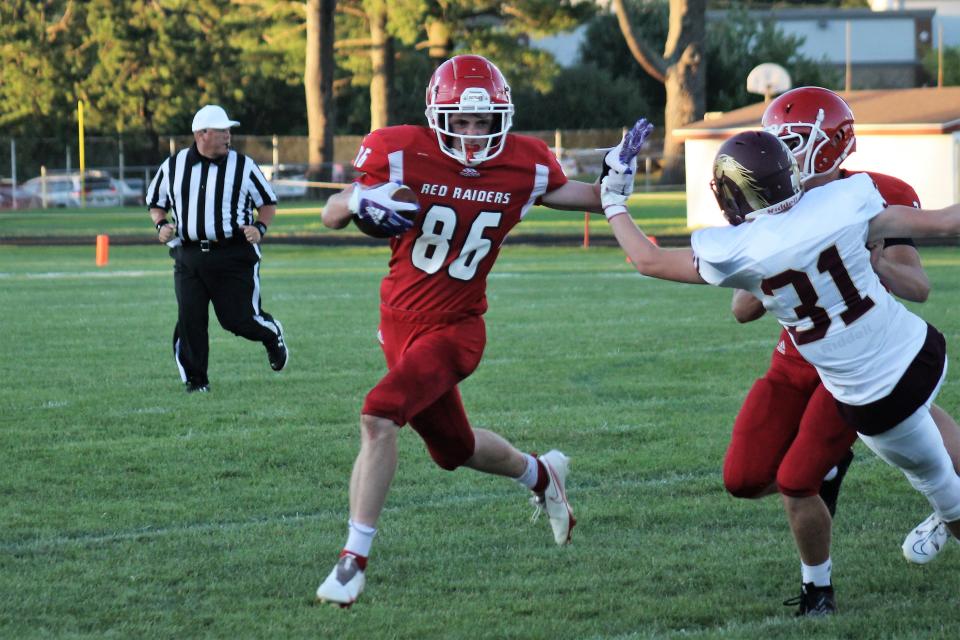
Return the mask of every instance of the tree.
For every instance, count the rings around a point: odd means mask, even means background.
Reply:
[[[334,56],[333,52],[334,36],[334,14],[337,0],[307,0],[306,22],[307,26],[304,80],[308,125],[308,151],[309,173],[327,177],[320,167],[333,161],[333,127],[335,120],[335,103],[333,97]]]
[[[371,51],[370,55],[362,57],[349,53],[340,59],[341,65],[351,73],[353,87],[370,87],[371,130],[383,122],[408,121],[407,105],[412,106],[411,95],[421,95],[427,79],[426,75],[418,76],[413,94],[395,91],[393,72],[401,68],[420,71],[425,67],[417,60],[419,50],[427,50],[431,66],[436,66],[456,51],[467,51],[487,56],[499,66],[512,84],[529,84],[546,92],[559,69],[549,54],[528,48],[528,35],[556,32],[574,27],[596,11],[591,3],[574,0],[516,0],[510,3],[493,0],[349,0],[338,18],[338,32],[346,37],[338,38],[337,51]],[[422,113],[423,101],[418,97],[415,111]],[[382,57],[378,51],[386,51],[391,47],[394,54]],[[386,14],[386,24],[380,22]]]
[[[794,86],[812,85],[840,89],[842,78],[835,68],[806,58],[798,52],[804,41],[803,37],[785,34],[769,16],[757,19],[741,8],[734,8],[721,19],[711,23],[707,38],[707,109],[711,111],[728,111],[759,101],[759,97],[746,91],[746,78],[750,71],[760,63],[770,62],[779,64],[789,71]]]
[[[397,50],[396,41],[411,46],[420,34],[425,0],[347,0],[342,2],[343,9],[338,13],[337,32],[344,37],[338,37],[335,47],[338,52],[345,52],[338,62],[348,71],[352,86],[365,87],[369,94],[370,129],[376,129],[392,123],[394,119],[393,101],[395,96],[392,89]]]
[[[622,0],[611,0],[622,33],[634,58],[649,75],[664,85],[666,93],[664,136],[664,160],[662,182],[670,184],[682,182],[684,173],[682,143],[673,136],[673,130],[701,118],[705,109],[705,84],[704,63],[705,14],[706,0],[669,0],[669,28],[663,56],[656,55],[648,44],[636,35]]]
[[[13,0],[0,4],[0,66],[3,70],[3,80],[0,84],[0,99],[4,107],[0,112],[0,127],[13,135],[36,135],[37,131],[49,130],[49,123],[56,120],[64,113],[73,113],[77,105],[72,85],[76,75],[74,68],[79,56],[73,54],[79,46],[74,25],[76,8],[73,2],[34,2],[27,0]]]
[[[711,22],[704,41],[705,111],[725,111],[741,107],[760,100],[746,91],[745,81],[750,69],[763,62],[774,62],[788,68],[795,86],[808,85],[836,87],[841,80],[833,68],[806,58],[799,53],[803,38],[785,34],[771,18],[757,18],[737,5],[721,18]],[[614,82],[631,84],[636,92],[647,99],[652,111],[666,112],[665,86],[637,64],[624,64],[632,57],[615,15],[598,15],[588,26],[581,50],[581,58],[587,63],[594,64],[612,74]],[[666,1],[628,3],[630,23],[637,40],[649,49],[666,46],[669,28],[670,8]],[[656,121],[659,127],[663,121],[647,112],[642,114]],[[598,42],[610,42],[608,46],[593,46]],[[664,129],[667,134],[672,127],[668,124]]]
[[[424,11],[427,40],[419,43],[418,48],[428,48],[435,67],[449,57],[454,49],[477,36],[497,34],[504,36],[505,43],[514,42],[508,49],[514,49],[519,42],[526,46],[526,39],[531,35],[544,35],[572,29],[594,15],[595,9],[592,3],[574,0],[515,0],[507,4],[501,0],[427,0]]]
[[[244,66],[240,49],[230,39],[243,25],[238,13],[227,13],[222,3],[215,0],[195,0],[189,4],[131,3],[115,0],[91,0],[85,4],[83,21],[77,20],[74,31],[83,37],[83,51],[95,58],[83,64],[83,71],[74,76],[77,94],[91,106],[89,126],[103,132],[143,129],[159,151],[159,137],[162,132],[189,131],[190,116],[204,103],[217,102],[235,114],[234,106],[244,103]]]
[[[616,15],[612,13],[604,13],[597,16],[587,24],[579,52],[580,58],[584,64],[598,67],[606,72],[614,83],[642,97],[648,105],[648,111],[634,113],[631,117],[645,116],[662,128],[665,105],[665,90],[663,84],[648,74],[640,65],[636,64],[619,27]],[[635,4],[630,11],[631,24],[638,38],[654,47],[662,47],[667,37],[669,21],[668,6],[665,1],[644,3],[640,12]],[[616,125],[625,126],[631,122],[629,117]]]
[[[0,84],[0,95],[6,115],[0,126],[14,136],[41,131],[65,141],[74,138],[77,99],[82,99],[86,105],[85,116],[87,133],[143,133],[151,142],[153,158],[160,152],[160,134],[189,132],[190,118],[199,105],[210,102],[222,104],[251,131],[257,109],[249,106],[252,94],[263,106],[277,97],[261,89],[256,78],[272,76],[261,69],[270,56],[257,55],[245,47],[244,37],[252,30],[252,15],[216,0],[134,3],[123,0],[53,1],[39,2],[8,2],[0,5],[0,61],[4,69],[4,82]],[[22,104],[30,118],[5,107]]]
[[[943,86],[955,86],[960,85],[960,47],[944,47],[943,58]],[[935,84],[938,76],[939,61],[939,55],[937,49],[931,49],[924,56],[922,63],[924,68]]]
[[[520,130],[618,128],[636,119],[639,114],[650,113],[652,109],[647,95],[637,91],[630,84],[614,79],[608,70],[591,64],[583,64],[560,70],[548,92],[541,92],[526,84],[516,86],[513,91],[513,100],[516,106],[514,128]]]

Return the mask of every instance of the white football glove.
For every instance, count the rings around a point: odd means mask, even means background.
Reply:
[[[408,230],[413,226],[414,220],[398,213],[419,211],[419,205],[415,203],[403,202],[393,199],[393,194],[404,185],[394,182],[388,182],[374,187],[364,188],[359,183],[355,184],[348,205],[349,211],[360,218],[371,222],[393,235],[398,235]]]
[[[654,127],[644,118],[640,118],[624,136],[618,145],[608,151],[604,158],[604,164],[601,176],[601,201],[605,214],[608,219],[627,211],[626,203],[633,190],[637,162],[636,157]]]

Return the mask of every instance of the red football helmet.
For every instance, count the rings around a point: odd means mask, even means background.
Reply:
[[[762,117],[762,126],[782,139],[800,161],[800,168],[804,181],[818,174],[828,173],[838,167],[847,156],[856,150],[856,140],[854,132],[854,116],[849,106],[839,95],[825,88],[808,86],[796,88],[779,96],[768,105]]]
[[[509,86],[498,68],[482,56],[474,55],[460,55],[444,62],[434,71],[426,91],[426,116],[429,126],[436,132],[441,151],[467,166],[474,166],[492,158],[502,152],[506,139],[506,135],[512,124],[513,105]],[[490,134],[467,136],[455,133],[449,125],[450,114],[493,114],[494,120]]]

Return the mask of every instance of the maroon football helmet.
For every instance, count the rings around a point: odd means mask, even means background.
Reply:
[[[764,131],[746,131],[731,137],[721,145],[714,162],[714,179],[711,183],[711,187],[726,219],[735,226],[763,214],[777,214],[789,209],[799,200],[802,194],[800,175],[795,158],[784,142],[771,133]]]
[[[428,85],[426,93],[426,116],[429,125],[436,133],[441,150],[447,155],[468,166],[474,166],[492,158],[502,152],[506,139],[506,134],[512,125],[513,106],[509,86],[498,68],[480,55],[460,55],[444,62],[436,69]],[[455,133],[449,125],[449,117],[453,114],[493,114],[494,120],[491,132],[487,135],[476,135],[466,136]]]
[[[799,160],[803,157],[800,169],[804,180],[818,174],[827,173],[838,167],[847,156],[856,150],[856,139],[854,133],[854,116],[849,106],[839,95],[825,88],[808,86],[794,89],[779,96],[768,105],[762,117],[762,127],[781,138]]]

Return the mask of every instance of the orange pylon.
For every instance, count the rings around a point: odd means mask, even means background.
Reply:
[[[96,236],[96,266],[106,266],[109,260],[109,236],[102,234]]]

